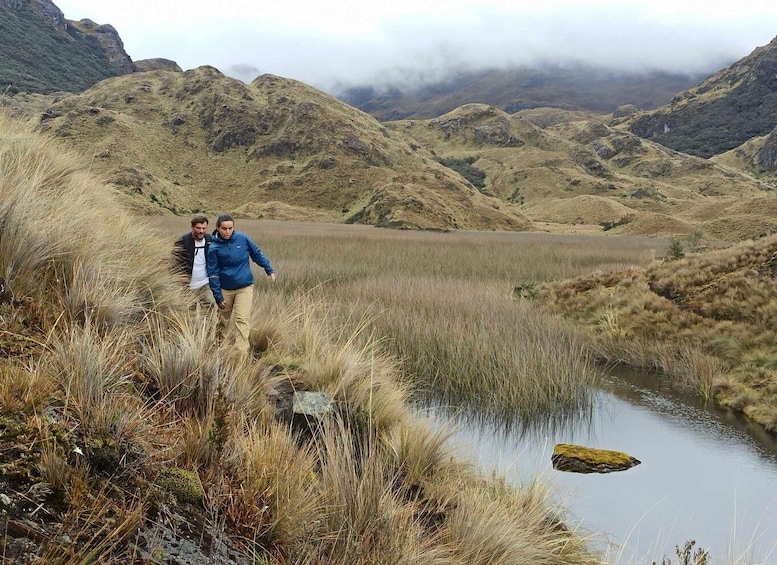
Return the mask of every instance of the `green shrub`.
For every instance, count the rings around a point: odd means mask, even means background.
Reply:
[[[474,186],[479,189],[485,188],[485,172],[478,168],[472,165],[478,158],[474,156],[470,156],[463,158],[457,158],[451,157],[438,159],[438,162],[458,173]]]
[[[679,259],[685,256],[684,248],[680,240],[676,239],[670,239],[667,251],[667,254],[670,259]]]

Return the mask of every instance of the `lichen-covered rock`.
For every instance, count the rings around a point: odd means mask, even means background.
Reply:
[[[554,448],[552,459],[553,466],[556,470],[581,473],[606,473],[626,470],[642,462],[625,453],[617,451],[585,447],[571,444],[557,444]]]
[[[322,392],[314,392],[300,391],[295,393],[292,398],[292,409],[293,413],[317,420],[323,420],[332,410],[333,399],[329,394]]]

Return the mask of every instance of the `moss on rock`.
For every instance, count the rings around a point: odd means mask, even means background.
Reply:
[[[642,462],[625,453],[617,451],[585,447],[571,444],[557,444],[554,448],[552,459],[553,466],[556,470],[583,473],[605,473],[626,470]]]
[[[164,467],[160,472],[156,482],[159,487],[173,494],[179,502],[193,503],[197,503],[201,501],[205,495],[204,488],[200,479],[196,472],[176,467]]]

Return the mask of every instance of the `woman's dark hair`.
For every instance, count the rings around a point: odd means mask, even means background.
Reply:
[[[234,218],[231,215],[227,214],[223,214],[218,216],[216,223],[216,227],[218,228],[223,223],[221,222],[229,221],[234,222]]]

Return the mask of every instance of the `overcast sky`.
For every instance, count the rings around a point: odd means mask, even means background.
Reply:
[[[248,82],[263,72],[293,78],[331,92],[338,84],[407,85],[444,78],[456,70],[577,60],[618,69],[713,72],[748,54],[755,48],[769,43],[777,34],[777,2],[744,0],[621,0],[617,1],[533,0],[287,0],[53,0],[69,20],[88,18],[100,24],[110,23],[117,29],[132,60],[160,57],[174,60],[185,70],[208,64]]]

